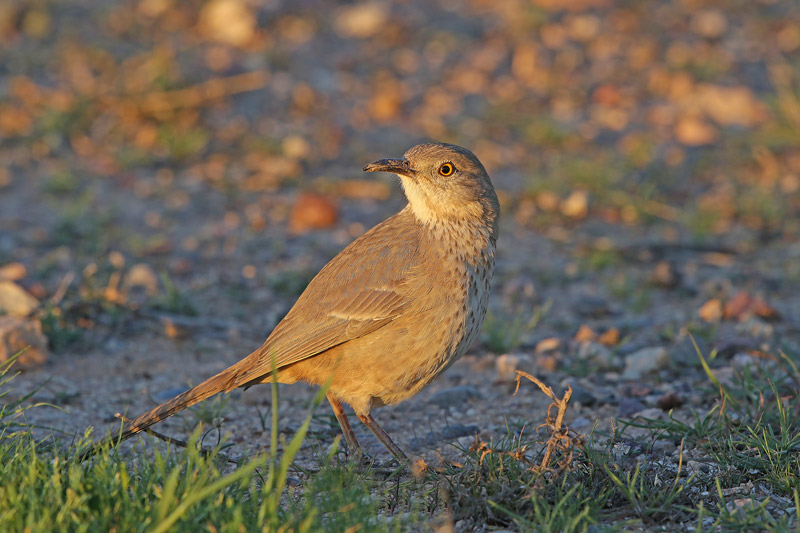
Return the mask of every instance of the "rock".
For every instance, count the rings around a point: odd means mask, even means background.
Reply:
[[[333,26],[337,34],[345,38],[357,38],[361,39],[370,37],[385,28],[386,22],[389,16],[389,10],[387,5],[381,2],[368,1],[345,7],[339,9],[334,18],[333,22]]]
[[[453,407],[462,405],[468,401],[481,398],[481,393],[474,387],[470,385],[462,385],[437,391],[430,397],[429,402],[437,405],[443,408]]]
[[[152,296],[158,293],[159,283],[157,274],[150,265],[143,263],[137,263],[131,267],[125,276],[123,286],[129,288],[140,287],[144,288],[147,294]]]
[[[655,266],[650,275],[650,283],[658,287],[669,289],[677,287],[681,281],[681,276],[672,264],[666,261],[661,261]]]
[[[607,301],[602,297],[590,294],[584,294],[579,296],[576,306],[577,313],[584,317],[602,318],[613,314],[613,311]]]
[[[577,417],[569,426],[571,429],[576,430],[588,429],[593,427],[593,422],[585,417]]]
[[[545,353],[554,351],[558,349],[560,345],[560,339],[557,337],[552,337],[541,340],[537,343],[535,349],[536,353]]]
[[[26,267],[22,263],[16,262],[12,262],[0,267],[0,280],[17,281],[24,278],[27,274]]]
[[[578,385],[572,385],[572,393],[571,402],[575,402],[579,403],[584,406],[591,406],[597,403],[597,399],[594,394],[593,394],[586,389]]]
[[[517,375],[516,372],[520,362],[520,356],[509,354],[505,354],[498,357],[495,361],[495,365],[498,381],[503,382],[507,382],[514,381]]]
[[[658,398],[656,402],[656,406],[664,411],[668,411],[675,408],[679,407],[684,404],[684,399],[675,392],[670,392]]]
[[[638,416],[646,419],[657,420],[662,418],[664,413],[660,408],[649,408],[638,412],[637,415]]]
[[[257,21],[248,3],[240,0],[212,0],[205,4],[200,13],[198,26],[206,37],[221,43],[233,46],[244,46],[256,35]]]
[[[728,25],[725,14],[720,10],[716,9],[702,9],[693,14],[690,24],[691,29],[697,34],[708,39],[715,39],[721,37],[727,29]]]
[[[642,411],[646,410],[647,408],[644,403],[637,399],[629,398],[621,398],[619,404],[618,416],[624,417],[628,417],[633,416]]]
[[[34,368],[42,365],[48,357],[47,340],[42,332],[40,323],[36,320],[29,320],[12,316],[0,316],[0,362],[5,362],[23,349],[27,348],[14,363],[24,368]]]
[[[338,209],[336,203],[327,197],[307,192],[304,192],[299,194],[294,204],[290,215],[289,226],[290,231],[294,234],[300,234],[305,233],[311,230],[328,228],[334,225],[338,220]]]
[[[480,429],[477,425],[472,425],[450,424],[441,431],[439,436],[441,440],[454,440],[468,436],[473,436],[478,433],[479,433]]]
[[[619,343],[620,339],[620,332],[618,328],[610,328],[599,337],[598,340],[599,343],[610,348],[614,347]]]
[[[736,325],[736,332],[758,338],[771,338],[774,334],[774,326],[764,321],[754,317],[752,317],[743,321]]]
[[[674,134],[677,140],[681,143],[688,146],[700,146],[710,144],[716,140],[718,135],[716,128],[699,116],[691,115],[686,115],[679,118],[674,128]]]
[[[579,329],[575,335],[574,340],[578,342],[586,342],[590,341],[595,340],[597,336],[595,332],[586,324],[582,324]]]
[[[38,307],[39,303],[37,299],[24,290],[22,287],[11,281],[0,281],[0,314],[4,313],[10,315],[25,317]]]
[[[580,219],[585,218],[588,213],[588,208],[589,200],[588,195],[585,191],[577,190],[572,192],[569,197],[565,199],[561,206],[561,210],[562,214],[569,218]]]
[[[553,372],[557,369],[558,362],[557,358],[553,355],[547,354],[537,354],[535,361],[535,369],[542,372]]]
[[[714,298],[707,301],[702,305],[698,311],[698,315],[706,322],[718,322],[722,319],[723,313],[722,302],[718,299]]]
[[[676,447],[675,443],[669,440],[663,439],[659,439],[654,442],[652,446],[653,452],[655,452],[664,455],[671,455],[675,451]]]
[[[663,347],[654,347],[644,348],[628,356],[625,361],[625,368],[621,378],[631,380],[639,379],[645,374],[657,370],[665,368],[669,363],[669,352]]]
[[[614,354],[608,347],[593,341],[589,341],[581,344],[578,351],[578,358],[585,360],[589,360],[597,364],[604,369],[612,366],[614,361]]]
[[[172,387],[152,394],[152,399],[159,404],[169,400],[190,389],[184,387]]]

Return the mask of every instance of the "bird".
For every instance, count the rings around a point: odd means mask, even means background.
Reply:
[[[176,397],[125,423],[118,434],[110,434],[81,455],[83,460],[108,445],[118,443],[187,408],[218,393],[260,384],[305,382],[327,388],[326,395],[342,431],[349,451],[363,453],[342,404],[348,404],[356,415],[400,463],[408,462],[407,456],[370,414],[374,408],[395,404],[414,396],[465,353],[479,333],[486,313],[495,260],[500,211],[497,195],[484,166],[471,151],[453,144],[430,142],[410,147],[401,158],[375,160],[362,168],[367,172],[386,172],[398,175],[408,203],[402,209],[353,241],[323,267],[259,348],[236,363]]]

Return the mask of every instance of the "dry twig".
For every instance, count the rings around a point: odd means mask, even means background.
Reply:
[[[516,385],[514,396],[518,392],[522,376],[527,378],[539,387],[541,391],[554,401],[547,408],[547,417],[544,423],[536,428],[547,427],[550,431],[550,436],[545,446],[545,454],[538,469],[544,470],[549,468],[551,457],[556,450],[566,451],[571,449],[572,440],[569,436],[569,429],[563,423],[568,403],[572,394],[572,390],[569,386],[561,399],[556,396],[551,388],[534,376],[523,371],[517,370]],[[554,407],[558,410],[554,418],[551,411]],[[568,464],[571,459],[571,452],[564,463]]]

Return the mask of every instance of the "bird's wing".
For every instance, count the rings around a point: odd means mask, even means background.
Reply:
[[[249,357],[250,361],[232,383],[232,387],[241,386],[269,374],[272,370],[281,368],[318,354],[338,345],[371,333],[401,316],[411,303],[410,291],[406,290],[406,281],[409,274],[419,264],[419,247],[418,234],[413,224],[402,217],[402,211],[355,241],[329,262],[311,282],[287,315],[276,327],[263,345]]]

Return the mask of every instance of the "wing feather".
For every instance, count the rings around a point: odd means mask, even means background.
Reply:
[[[402,315],[411,303],[410,291],[406,291],[406,279],[419,262],[419,236],[416,223],[405,210],[380,224],[352,243],[329,262],[311,282],[294,306],[259,349],[250,356],[252,360],[234,380],[233,386],[241,386],[271,373],[272,369],[278,369],[319,354],[336,346],[376,331]]]

